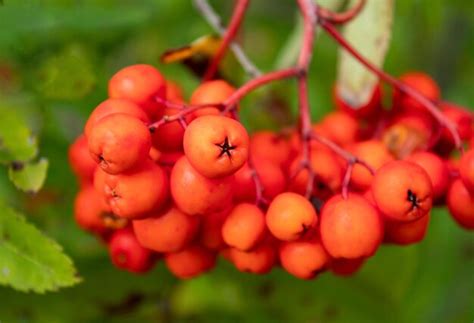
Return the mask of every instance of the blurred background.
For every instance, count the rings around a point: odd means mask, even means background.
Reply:
[[[145,276],[137,276],[116,270],[110,263],[106,250],[96,239],[77,228],[72,217],[73,198],[78,189],[67,162],[67,147],[80,132],[88,115],[107,95],[107,79],[121,67],[136,63],[149,63],[157,66],[167,78],[179,82],[188,96],[199,82],[181,65],[161,65],[158,58],[165,50],[182,46],[212,31],[188,0],[2,0],[0,4],[0,105],[7,105],[25,115],[40,143],[40,155],[49,159],[49,171],[45,186],[35,195],[18,192],[8,180],[6,169],[0,168],[0,199],[21,211],[46,234],[58,241],[75,263],[83,282],[73,287],[42,295],[20,293],[6,287],[0,287],[0,322],[322,322],[471,322],[474,318],[474,235],[458,227],[443,208],[434,210],[427,238],[417,246],[401,247],[383,246],[358,274],[350,279],[324,275],[313,281],[300,281],[277,269],[265,277],[240,273],[222,260],[212,273],[190,281],[178,281],[167,272],[162,264]],[[396,4],[392,41],[384,68],[395,76],[412,69],[426,71],[439,82],[445,99],[467,106],[474,106],[474,3],[470,0],[398,0]],[[261,70],[271,70],[291,44],[290,38],[296,18],[294,0],[252,1],[241,36],[243,47]],[[315,121],[332,108],[331,89],[336,73],[337,47],[333,41],[322,34],[317,42],[310,79],[313,116]],[[295,107],[294,82],[283,82],[276,85],[283,105],[273,114],[266,95],[269,90],[259,91],[243,102],[243,120],[251,130],[278,126]],[[224,72],[237,85],[246,80],[235,62],[229,61]],[[226,22],[231,10],[233,1],[211,1]]]

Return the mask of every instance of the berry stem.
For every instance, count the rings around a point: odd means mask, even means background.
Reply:
[[[455,126],[450,120],[446,119],[440,110],[436,106],[436,105],[416,90],[400,81],[394,77],[386,73],[370,62],[357,51],[337,30],[329,21],[321,20],[320,24],[328,33],[336,41],[356,59],[363,65],[375,74],[381,79],[412,98],[424,106],[429,112],[438,122],[442,126],[448,129],[452,136],[456,147],[462,151],[462,142]]]
[[[333,12],[327,9],[323,8],[319,6],[317,9],[317,14],[320,19],[328,21],[334,24],[343,24],[347,23],[357,16],[361,11],[364,7],[366,3],[366,0],[360,0],[356,5],[344,12],[339,13]]]
[[[222,41],[216,53],[212,59],[203,77],[203,81],[206,81],[212,79],[217,71],[219,64],[223,58],[229,46],[235,38],[241,24],[246,11],[249,4],[249,0],[236,0],[236,4],[234,8],[232,16],[228,27],[222,39]]]
[[[198,10],[212,28],[222,37],[224,37],[226,33],[226,29],[222,24],[220,18],[214,10],[210,5],[207,0],[193,0],[194,4]],[[262,74],[259,69],[255,66],[247,56],[239,44],[232,41],[229,46],[231,50],[235,56],[237,60],[247,74],[253,78],[260,76]]]

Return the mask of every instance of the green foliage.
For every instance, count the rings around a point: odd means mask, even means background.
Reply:
[[[33,226],[25,221],[24,217],[2,204],[0,204],[0,284],[7,285],[21,291],[33,291],[42,293],[46,291],[52,291],[57,290],[61,287],[71,286],[78,282],[75,270],[71,260],[63,254],[61,246],[45,236]]]
[[[16,187],[21,190],[25,192],[31,193],[35,193],[39,191],[43,185],[45,181],[48,167],[48,161],[43,158],[37,162],[24,164],[15,164],[9,168],[9,177]]]

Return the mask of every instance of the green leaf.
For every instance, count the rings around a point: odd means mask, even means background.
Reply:
[[[9,177],[16,187],[21,190],[27,192],[35,193],[40,190],[43,185],[46,178],[48,167],[48,159],[42,158],[37,162],[33,163],[21,164],[16,163],[12,165],[9,169]]]
[[[372,63],[379,67],[383,65],[390,41],[394,7],[394,0],[388,0],[382,1],[376,0],[368,0],[364,8],[358,16],[344,27],[343,34],[350,44]],[[362,106],[369,101],[374,88],[378,82],[378,78],[352,57],[351,55],[341,48],[339,52],[338,77],[337,83],[339,94],[349,104],[355,107]],[[359,1],[357,0],[351,0],[348,6],[355,6]]]
[[[32,225],[26,222],[25,218],[13,210],[0,203],[0,285],[7,285],[12,287],[17,290],[25,292],[30,291],[41,293],[48,291],[55,291],[62,287],[72,286],[81,280],[76,276],[76,271],[70,258],[65,255],[60,245],[44,235]]]
[[[90,93],[96,82],[94,68],[86,49],[78,45],[70,45],[60,52],[46,59],[40,66],[37,75],[38,79],[36,83],[39,91],[45,98],[70,100],[75,99],[79,99]]]
[[[16,111],[16,106],[7,104],[4,106],[0,106],[0,163],[25,162],[34,158],[37,154],[38,149],[37,144],[37,140],[28,127],[26,121]]]

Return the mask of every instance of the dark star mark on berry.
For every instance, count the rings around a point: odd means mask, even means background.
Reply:
[[[231,146],[229,142],[228,138],[227,136],[222,144],[217,144],[215,145],[221,148],[221,153],[220,151],[219,157],[222,157],[225,153],[230,159],[231,155],[231,150],[233,150],[237,147],[235,146]]]
[[[412,205],[411,209],[417,208],[419,205],[419,201],[416,195],[409,189],[407,192],[407,201],[409,201]]]

